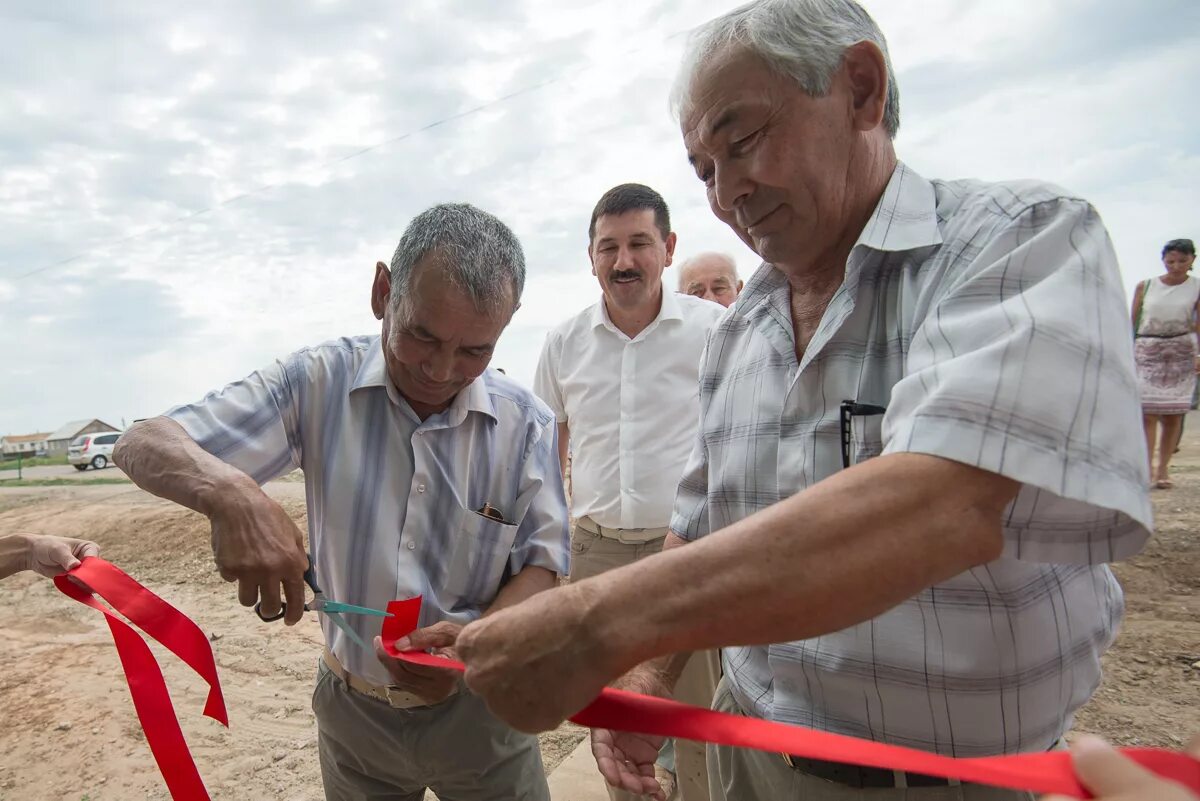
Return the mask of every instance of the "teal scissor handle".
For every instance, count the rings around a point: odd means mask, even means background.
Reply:
[[[381,610],[326,600],[320,587],[317,583],[311,555],[306,554],[308,561],[303,577],[305,582],[314,593],[314,599],[304,605],[305,610],[326,614],[331,622],[354,643],[365,650],[370,650],[367,644],[341,616],[342,613],[359,614],[382,617],[392,617],[391,613]],[[281,603],[280,611],[275,616],[265,616],[261,610],[261,602],[255,604],[254,611],[263,622],[269,622],[283,618],[286,612],[286,603]]]

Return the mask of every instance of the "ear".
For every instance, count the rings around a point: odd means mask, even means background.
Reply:
[[[887,70],[884,55],[874,42],[864,41],[847,48],[844,54],[841,72],[847,82],[852,99],[852,119],[855,130],[864,132],[876,129],[882,124],[887,93]]]
[[[742,280],[738,280],[736,290],[738,294],[740,294],[744,286],[744,282]]]
[[[587,251],[589,262],[592,266],[591,273],[593,276],[597,276],[591,242],[588,246]]]
[[[670,266],[672,263],[677,241],[677,236],[675,232],[670,232],[666,238],[665,242],[666,252],[666,259],[665,266]]]
[[[387,266],[381,261],[376,264],[375,274],[372,286],[371,297],[371,306],[376,320],[382,320],[387,307],[390,296],[390,273]]]

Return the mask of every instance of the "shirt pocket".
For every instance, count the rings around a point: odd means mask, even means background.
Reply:
[[[495,597],[503,581],[516,537],[518,526],[493,520],[471,510],[464,509],[460,511],[451,560],[446,572],[446,590],[452,601],[462,604],[477,605],[490,603]]]
[[[851,432],[849,448],[850,467],[881,455],[883,449],[882,434],[883,414],[864,414],[851,417]]]

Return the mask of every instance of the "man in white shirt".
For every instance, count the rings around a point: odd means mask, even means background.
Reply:
[[[497,341],[518,306],[525,279],[524,254],[512,230],[490,214],[465,204],[443,204],[417,215],[401,239],[390,266],[378,263],[370,296],[381,334],[349,337],[303,349],[191,404],[135,425],[120,439],[113,459],[140,487],[209,516],[218,571],[226,580],[239,582],[238,600],[294,625],[304,613],[306,553],[302,534],[285,511],[259,488],[271,479],[302,467],[307,488],[309,549],[317,583],[331,599],[378,609],[394,598],[423,597],[419,627],[400,648],[450,648],[461,625],[554,586],[568,565],[566,516],[552,413],[527,390],[488,366]],[[513,731],[489,713],[451,670],[413,667],[381,653],[379,616],[346,615],[344,632],[322,615],[326,644],[313,697],[325,799],[420,801],[431,787],[442,801],[549,800],[537,739]]]
[[[728,254],[716,252],[704,252],[691,257],[680,266],[679,292],[718,303],[725,307],[732,305],[743,289],[743,283],[738,277],[736,261]]]
[[[557,416],[560,458],[565,465],[568,437],[572,444],[572,512],[576,520],[572,538],[571,581],[577,582],[662,551],[676,489],[695,440],[699,413],[697,384],[699,360],[709,332],[723,311],[721,306],[663,290],[662,273],[671,263],[676,243],[666,203],[656,191],[640,184],[624,184],[607,191],[595,206],[589,227],[589,257],[602,291],[602,299],[549,332],[537,369],[533,388]],[[684,701],[710,705],[719,670],[710,651],[691,660],[676,695]],[[708,799],[703,747],[681,742],[678,747],[677,774],[683,800]],[[610,788],[613,799],[636,797]]]

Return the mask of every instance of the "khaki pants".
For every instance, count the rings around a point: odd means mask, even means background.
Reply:
[[[661,552],[665,537],[638,544],[625,544],[576,527],[572,533],[572,555],[571,580],[582,580]],[[675,690],[674,698],[683,703],[710,708],[720,675],[719,652],[706,651],[693,654],[681,676]],[[679,801],[709,801],[709,772],[706,765],[705,744],[682,740],[675,740],[675,770]],[[640,797],[627,792],[607,787],[611,801],[632,801]]]
[[[500,798],[524,801],[550,801],[536,737],[516,732],[491,715],[478,697],[463,691],[436,705],[399,709],[353,691],[321,661],[312,705],[318,722],[319,757],[326,801],[421,801],[430,787],[441,801],[493,801]]]
[[[708,745],[708,764],[712,801],[1033,801],[1033,794],[968,783],[937,787],[859,789],[805,774],[788,766],[779,754],[750,749]],[[713,709],[732,714],[745,715],[722,680],[717,691]]]

